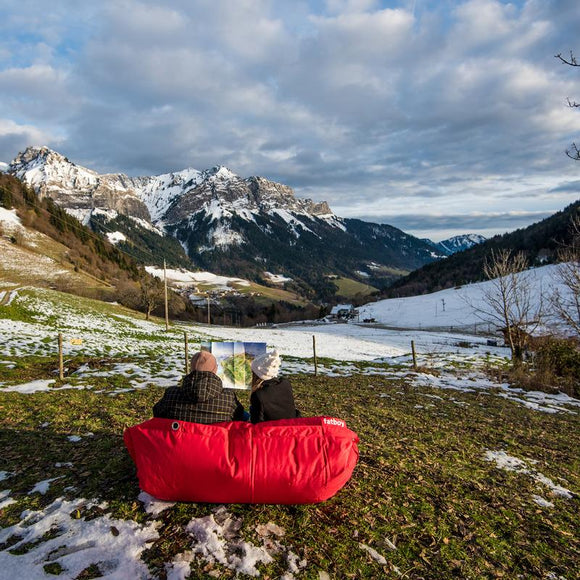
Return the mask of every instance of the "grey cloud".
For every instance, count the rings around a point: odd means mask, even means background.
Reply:
[[[506,232],[530,225],[550,216],[553,212],[523,212],[519,213],[505,212],[501,213],[480,214],[438,215],[411,214],[389,215],[388,217],[372,216],[362,216],[361,219],[377,223],[387,223],[407,232],[444,231],[455,231],[459,233],[477,233],[483,231]]]
[[[31,142],[31,138],[29,134],[24,132],[12,133],[0,135],[0,160],[6,163],[10,163],[15,156],[15,152],[24,150]]]
[[[373,3],[349,4],[348,13],[339,11],[337,2],[330,17],[318,5],[296,2],[297,10],[289,15],[288,3],[263,0],[177,0],[169,5],[149,0],[104,2],[76,9],[72,2],[55,0],[50,7],[30,0],[26,8],[14,7],[9,23],[0,23],[0,32],[14,32],[16,24],[43,7],[46,22],[36,34],[53,49],[53,61],[48,63],[60,82],[25,86],[14,82],[0,86],[0,118],[12,118],[63,138],[61,150],[72,159],[100,171],[121,171],[134,175],[155,174],[191,166],[201,169],[222,163],[241,175],[261,174],[294,187],[297,193],[338,206],[375,207],[390,201],[432,199],[444,205],[479,178],[478,196],[489,179],[489,199],[509,198],[514,180],[525,176],[558,175],[555,188],[576,171],[562,152],[580,125],[564,116],[564,99],[579,83],[578,71],[559,65],[552,55],[575,48],[580,17],[576,1],[553,0],[512,3],[417,3],[416,21],[404,10],[370,12]],[[0,139],[11,159],[24,144],[15,136]],[[0,54],[16,54],[19,40],[15,36],[0,42]],[[533,209],[542,188],[530,188],[529,209]],[[448,10],[449,5],[464,5],[462,20]],[[29,55],[25,64],[8,63],[0,72],[33,64]],[[480,26],[479,16],[489,14],[487,28]],[[472,8],[493,7],[483,15]]]
[[[61,143],[58,138],[46,132],[39,130],[32,126],[24,125],[20,125],[9,120],[4,120],[0,118],[0,160],[7,163],[11,162],[15,156],[15,152],[21,151],[31,144],[36,145],[46,144],[56,147]]]
[[[580,191],[580,180],[575,180],[577,181],[572,181],[564,182],[556,186],[549,189],[549,192],[554,193],[573,193],[578,194]]]

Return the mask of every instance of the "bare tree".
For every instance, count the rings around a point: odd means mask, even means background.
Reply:
[[[146,320],[149,320],[151,313],[162,300],[164,293],[163,284],[157,279],[152,276],[146,275],[139,282],[140,289],[141,305],[144,309],[146,314]]]
[[[580,66],[573,52],[571,50],[568,58],[563,57],[560,53],[554,56],[558,59],[563,63],[568,66],[576,67]],[[566,151],[566,155],[572,159],[580,162],[580,150],[574,141]],[[567,100],[568,106],[572,108],[580,108],[580,103],[572,100],[568,97]]]
[[[556,317],[580,337],[580,213],[572,217],[570,226],[571,234],[571,242],[559,252],[558,256],[560,263],[558,264],[555,278],[560,285],[553,290],[550,302]]]
[[[482,318],[494,321],[502,330],[512,355],[512,360],[516,366],[521,362],[531,334],[540,323],[542,312],[542,296],[537,295],[538,290],[532,282],[530,272],[526,271],[528,261],[522,252],[514,253],[510,250],[504,249],[492,253],[484,265],[484,274],[490,281],[483,293],[483,304],[476,309]]]

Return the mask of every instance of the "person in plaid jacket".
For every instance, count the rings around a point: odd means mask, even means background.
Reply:
[[[220,378],[216,375],[217,369],[217,362],[214,356],[206,351],[200,351],[192,357],[191,365],[192,371],[184,377],[182,386],[171,387],[166,390],[161,400],[156,403],[153,408],[153,417],[172,419],[206,424],[245,419],[244,408],[231,389],[224,389]]]

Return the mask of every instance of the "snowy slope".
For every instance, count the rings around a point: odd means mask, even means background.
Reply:
[[[359,309],[360,320],[374,318],[377,323],[399,328],[437,328],[470,330],[477,327],[486,329],[488,325],[493,329],[493,322],[490,317],[478,312],[476,308],[484,308],[483,297],[485,292],[493,288],[493,281],[487,281],[419,296],[389,299],[367,304]],[[535,298],[539,302],[542,295],[548,296],[557,285],[555,276],[558,265],[550,265],[526,271],[523,275],[529,276],[529,280],[533,286]]]
[[[149,178],[142,178],[135,183],[135,192],[144,202],[148,207],[153,223],[161,220],[173,202],[189,188],[191,188],[200,183],[203,179],[203,173],[195,169],[189,168],[178,172],[161,175]]]
[[[209,272],[194,272],[182,269],[175,269],[167,268],[165,272],[167,277],[168,284],[172,286],[190,286],[198,284],[207,284],[226,290],[231,290],[233,285],[244,286],[249,286],[250,282],[243,279],[216,275]],[[164,279],[164,269],[151,266],[144,268],[151,274],[161,279]]]

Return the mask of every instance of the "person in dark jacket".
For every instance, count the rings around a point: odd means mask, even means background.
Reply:
[[[166,390],[161,400],[156,403],[153,408],[154,417],[173,419],[198,423],[207,424],[235,420],[244,420],[244,409],[234,393],[229,389],[224,389],[221,380],[217,375],[217,362],[214,356],[206,351],[200,351],[193,356],[191,362],[192,372],[184,377],[182,386],[170,387]]]
[[[252,375],[252,392],[250,398],[250,418],[252,423],[299,417],[300,413],[295,406],[292,387],[288,379],[278,377],[281,360],[276,350],[256,357],[251,363]]]

